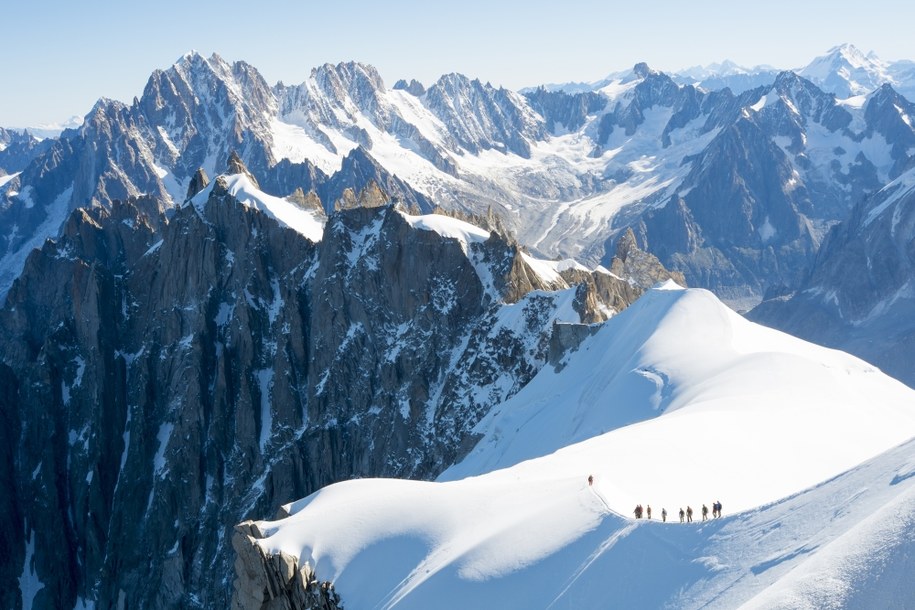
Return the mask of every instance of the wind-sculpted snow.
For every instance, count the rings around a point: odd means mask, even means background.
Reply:
[[[308,564],[320,578],[333,581],[347,608],[458,608],[495,604],[505,607],[648,608],[823,607],[905,600],[915,594],[903,571],[911,565],[910,518],[894,519],[915,506],[911,459],[915,422],[915,393],[852,356],[821,348],[742,320],[705,291],[665,288],[653,291],[604,326],[556,369],[547,366],[519,393],[492,411],[475,429],[483,437],[470,455],[431,484],[377,479],[340,483],[287,506],[289,518],[257,524],[264,537],[254,542],[270,553],[285,552]],[[721,499],[726,517],[702,524],[699,508]],[[653,520],[633,520],[630,513],[637,503],[654,506]],[[691,505],[696,523],[680,525],[678,510]],[[887,573],[880,567],[889,561],[903,562]],[[667,508],[669,523],[660,523],[661,508]]]

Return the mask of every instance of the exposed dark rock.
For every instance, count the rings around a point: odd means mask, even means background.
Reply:
[[[186,199],[189,200],[204,189],[209,183],[209,179],[203,168],[199,168],[194,174],[189,184]]]
[[[256,188],[260,188],[259,184],[256,179],[246,166],[239,156],[237,152],[233,150],[230,154],[227,163],[227,169],[225,173],[229,175],[242,174],[248,178]]]
[[[425,94],[426,89],[419,81],[412,79],[408,82],[403,79],[399,79],[392,88],[398,90],[404,90],[413,95],[419,97]]]
[[[300,186],[291,194],[286,197],[286,199],[304,209],[316,212],[322,215],[325,215],[323,205],[316,193],[312,190],[305,194]]]
[[[560,125],[567,131],[576,131],[583,126],[588,116],[599,112],[606,107],[607,99],[596,92],[588,92],[572,94],[561,91],[549,91],[541,87],[525,95],[532,108],[541,114],[546,120],[547,129],[552,133],[556,133]]]
[[[281,552],[274,555],[267,554],[256,542],[264,537],[254,521],[246,521],[236,526],[233,533],[232,545],[237,557],[235,564],[236,577],[233,583],[232,610],[342,610],[343,604],[332,583],[320,580],[307,563],[299,567],[297,558]]]

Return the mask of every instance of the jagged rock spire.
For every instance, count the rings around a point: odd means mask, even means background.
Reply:
[[[291,202],[306,210],[311,210],[324,216],[325,212],[320,199],[313,189],[306,194],[300,186],[294,192],[286,197],[286,200]]]
[[[359,207],[366,208],[379,207],[387,204],[390,200],[390,197],[379,185],[373,178],[356,194],[351,187],[344,189],[341,198],[336,201],[334,207],[335,210],[353,209]]]
[[[204,169],[202,167],[197,169],[190,182],[188,188],[186,199],[189,200],[205,188],[210,183],[209,178]]]
[[[633,279],[637,284],[645,288],[650,287],[656,283],[672,279],[682,286],[686,286],[686,280],[681,272],[666,269],[657,257],[639,247],[634,231],[629,227],[619,239],[614,257],[611,262],[610,271],[620,277]]]
[[[226,175],[230,175],[243,174],[247,176],[254,186],[259,189],[260,187],[258,182],[248,169],[236,151],[234,150],[230,153],[227,165]]]

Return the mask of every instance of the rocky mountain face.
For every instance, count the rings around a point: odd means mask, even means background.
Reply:
[[[348,187],[359,193],[372,179],[405,204],[431,210],[425,199],[358,150],[351,153],[360,159],[357,173],[348,165],[340,176],[329,176],[307,161],[278,163],[272,152],[273,138],[269,116],[277,114],[279,106],[273,91],[254,68],[243,62],[228,63],[215,54],[208,59],[190,52],[167,70],[153,72],[141,97],[129,104],[103,99],[98,102],[78,129],[65,131],[59,140],[49,141],[43,154],[38,154],[23,168],[16,189],[0,189],[0,294],[4,294],[22,267],[28,253],[59,230],[70,211],[78,206],[93,205],[109,206],[113,201],[149,196],[161,212],[182,203],[198,167],[212,176],[225,165],[231,151],[235,151],[263,179],[267,189],[279,196],[291,195],[297,188],[307,192],[323,190],[330,196],[339,195]],[[331,211],[337,199],[321,201]]]
[[[666,106],[671,114],[660,135],[676,133],[677,126],[695,125],[699,135],[708,133],[709,143],[691,159],[690,169],[671,198],[634,218],[640,243],[659,256],[667,267],[682,270],[692,284],[712,287],[721,297],[737,305],[775,285],[797,286],[831,224],[846,218],[853,204],[895,177],[912,159],[910,105],[886,84],[852,109],[793,73],[784,72],[770,86],[753,90],[736,97],[726,91],[707,94],[688,87],[677,87],[665,75],[649,74],[634,90],[631,103],[603,116],[601,125],[612,138],[615,130],[637,133],[651,109]],[[866,155],[873,146],[884,147],[880,155]]]
[[[488,409],[519,390],[548,360],[555,323],[601,321],[639,296],[645,282],[669,276],[651,256],[638,252],[632,239],[614,269],[617,274],[638,269],[635,277],[535,261],[505,237],[444,216],[411,216],[390,204],[342,209],[328,217],[322,240],[315,242],[230,193],[230,178],[220,176],[166,215],[154,199],[137,197],[71,212],[60,236],[30,254],[0,313],[0,446],[8,459],[2,460],[0,512],[8,526],[0,536],[0,548],[9,559],[0,569],[0,605],[13,608],[106,607],[182,608],[228,607],[233,570],[232,527],[243,519],[271,514],[282,504],[332,482],[358,476],[433,477],[469,448],[472,427]],[[232,156],[233,171],[251,175],[238,156]],[[307,205],[303,209],[320,220],[324,211]],[[205,172],[195,172],[197,187],[206,183]]]
[[[17,173],[22,171],[34,158],[44,153],[51,145],[54,140],[40,140],[32,135],[27,131],[9,130],[0,127],[0,175]]]
[[[915,353],[915,294],[912,287],[915,276],[915,169],[910,169],[877,193],[857,206],[851,218],[833,229],[825,240],[814,265],[798,292],[780,294],[776,292],[747,315],[752,319],[818,343],[849,351],[875,364],[889,374],[915,388],[915,374],[911,366]]]
[[[768,84],[738,93],[680,84],[643,64],[575,94],[537,89],[522,95],[453,73],[428,86],[406,80],[389,89],[373,67],[351,62],[317,67],[302,84],[269,86],[251,65],[188,53],[168,69],[154,72],[141,96],[130,104],[101,100],[78,130],[68,130],[39,154],[0,193],[0,294],[6,291],[31,250],[56,233],[73,207],[86,204],[108,206],[113,199],[152,197],[160,212],[182,204],[198,167],[214,176],[234,149],[270,195],[316,197],[327,212],[357,204],[355,196],[372,184],[410,209],[429,211],[435,206],[480,215],[492,208],[522,243],[545,258],[572,258],[609,267],[619,238],[632,227],[641,246],[658,255],[666,266],[683,271],[691,285],[708,287],[735,305],[757,302],[770,286],[798,284],[798,268],[809,264],[829,226],[847,218],[853,205],[900,174],[915,150],[911,104],[888,85],[865,95],[842,101],[792,72],[778,74]]]

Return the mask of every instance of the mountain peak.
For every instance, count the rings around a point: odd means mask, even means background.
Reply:
[[[633,68],[633,73],[640,78],[644,79],[654,72],[648,65],[646,62],[640,62],[635,64]]]
[[[326,63],[319,67],[312,70],[311,76],[323,87],[333,87],[337,84],[349,91],[363,83],[367,83],[374,89],[378,91],[385,91],[384,81],[373,65],[350,61],[335,64]]]
[[[260,188],[257,181],[248,169],[236,151],[232,150],[228,158],[226,174],[231,175],[242,174],[248,177],[249,179],[256,188]]]
[[[876,88],[884,82],[892,82],[887,65],[873,53],[865,54],[853,45],[846,43],[832,48],[824,55],[816,57],[809,65],[799,70],[799,74],[826,90],[834,93],[841,98],[864,94]]]
[[[877,58],[872,51],[870,54],[865,54],[851,43],[844,43],[833,47],[827,52],[827,56],[841,58],[854,64],[860,65],[872,62]]]

